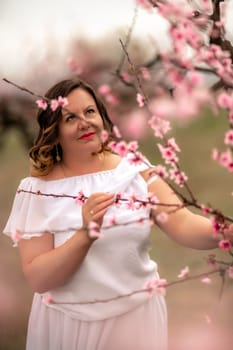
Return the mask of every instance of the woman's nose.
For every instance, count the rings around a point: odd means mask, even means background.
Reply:
[[[78,122],[78,129],[83,130],[85,130],[89,128],[90,126],[90,124],[85,118],[81,117]]]

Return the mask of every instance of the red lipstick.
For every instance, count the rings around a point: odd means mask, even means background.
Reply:
[[[90,133],[83,134],[79,139],[85,140],[86,139],[92,138],[95,134],[94,132],[90,132]]]

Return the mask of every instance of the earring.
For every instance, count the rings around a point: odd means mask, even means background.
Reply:
[[[55,144],[55,150],[56,156],[55,154],[56,162],[60,162],[61,160],[61,158],[59,154],[58,144]]]

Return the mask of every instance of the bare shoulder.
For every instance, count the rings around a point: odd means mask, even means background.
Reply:
[[[119,155],[109,152],[108,151],[105,155],[105,159],[106,163],[105,164],[106,170],[109,169],[113,169],[117,167],[120,163],[122,159]]]

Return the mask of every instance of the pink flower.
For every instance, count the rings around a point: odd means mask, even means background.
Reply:
[[[168,78],[171,83],[176,87],[181,86],[182,83],[184,79],[183,75],[180,72],[173,68],[173,69],[168,72]],[[177,47],[176,48],[177,51],[181,51],[182,50],[185,43],[183,42],[181,48],[181,43],[179,43],[176,42]],[[179,46],[177,45],[179,44]],[[173,107],[174,109],[174,106]]]
[[[233,100],[232,95],[231,97],[228,93],[224,92],[221,92],[223,93],[220,93],[217,99],[217,101],[218,105],[222,108],[231,109],[233,108]]]
[[[175,139],[174,138],[170,138],[169,140],[168,138],[167,145],[172,148],[175,152],[180,152],[180,148],[179,147],[176,143]]]
[[[142,164],[145,158],[140,152],[136,152],[132,153],[129,153],[128,156],[128,160],[130,164],[139,165],[137,164]]]
[[[159,125],[160,121],[155,119],[157,118],[161,118],[161,120],[165,120],[166,119],[175,115],[176,115],[176,106],[173,100],[169,97],[163,96],[165,97],[161,97],[155,98],[151,103],[150,102],[151,110],[156,118],[154,119],[153,116],[150,121],[151,122],[152,122],[151,126],[153,127],[154,122],[156,126]]]
[[[52,295],[48,293],[47,294],[43,296],[42,301],[43,303],[48,304],[53,303],[54,302],[52,298]]]
[[[78,64],[73,57],[71,57],[67,59],[67,63],[69,68],[78,75],[79,75],[83,72],[83,68],[79,65]]]
[[[180,171],[180,170],[175,167],[175,168],[169,170],[170,175],[170,179],[174,181],[175,183],[181,187],[183,186],[186,181],[187,183],[188,178],[185,173]]]
[[[138,142],[136,141],[132,141],[128,143],[128,151],[130,152],[134,152],[138,149],[139,145],[138,147]]]
[[[233,129],[232,129],[228,131],[225,135],[224,143],[228,145],[229,145],[233,146]]]
[[[212,282],[212,280],[208,277],[204,277],[204,279],[203,277],[201,281],[206,284],[211,284]]]
[[[56,110],[59,106],[58,100],[54,99],[53,98],[50,102],[50,109],[51,107],[52,111],[56,111]]]
[[[185,268],[181,270],[178,276],[178,278],[187,278],[189,275],[190,271],[188,266],[185,267]]]
[[[22,233],[18,230],[16,231],[13,233],[12,233],[11,237],[13,241],[14,242],[13,247],[17,247],[18,245],[19,240],[22,239]]]
[[[189,71],[191,71],[194,67],[193,62],[189,59],[191,58],[188,58],[184,56],[185,57],[179,57],[181,65]],[[192,81],[189,82],[192,83]]]
[[[145,98],[139,93],[138,92],[136,97],[139,107],[143,107],[145,103]]]
[[[218,234],[221,230],[221,225],[215,217],[212,217],[211,220],[213,229],[216,234]]]
[[[158,164],[160,165],[155,166],[156,175],[157,173],[161,178],[165,178],[164,179],[168,177],[168,173],[166,168],[162,165]]]
[[[229,113],[229,120],[230,124],[233,124],[233,111],[232,109]]]
[[[101,85],[98,89],[98,91],[101,95],[105,96],[108,95],[111,91],[111,87],[109,85],[105,84]]]
[[[231,240],[224,239],[220,241],[219,241],[218,245],[220,249],[224,250],[225,251],[230,251],[232,247],[232,245],[230,241]]]
[[[227,168],[229,172],[233,172],[233,162],[230,162],[227,167]]]
[[[157,208],[157,205],[159,202],[158,198],[152,193],[148,193],[147,198],[148,204],[151,206],[155,209]]]
[[[204,205],[201,205],[201,209],[203,214],[206,215],[207,215],[211,212],[211,208],[208,207]]]
[[[200,85],[203,84],[203,76],[199,73],[195,71],[192,71],[188,73],[188,77],[189,83],[191,83],[192,86]]]
[[[68,99],[65,97],[59,96],[58,98],[58,102],[59,106],[64,107],[68,104]]]
[[[116,150],[115,148],[116,153],[117,153],[122,157],[126,156],[127,152],[128,152],[128,148],[127,145],[125,141],[121,141],[117,143],[116,146]]]
[[[209,254],[207,260],[208,265],[212,266],[213,268],[217,268],[218,264],[217,266],[216,257],[216,255],[214,254]]]
[[[229,277],[233,279],[233,266],[230,266],[228,269],[228,273]]]
[[[85,203],[86,198],[83,192],[81,191],[79,191],[77,196],[75,200],[75,203],[82,205]]]
[[[136,0],[136,4],[142,7],[148,11],[151,12],[153,8],[152,5],[149,0]]]
[[[228,167],[228,164],[232,162],[232,155],[230,150],[228,149],[224,152],[222,152],[219,158],[219,162],[222,166],[227,167]]]
[[[107,217],[107,221],[106,225],[110,227],[116,225],[117,221],[116,223],[116,217],[113,215]]]
[[[185,35],[184,31],[180,29],[176,26],[172,26],[170,30],[170,34],[172,38],[174,41],[175,45],[179,45],[180,43],[181,41],[183,45],[184,44],[186,39],[185,36]]]
[[[108,145],[111,150],[116,153],[118,152],[116,152],[117,148],[117,142],[115,141],[111,141]]]
[[[143,138],[145,135],[147,131],[147,117],[145,112],[141,110],[136,110],[138,111],[133,111],[125,117],[122,123],[122,129],[124,130],[124,134],[126,138],[138,140]]]
[[[118,208],[119,207],[121,203],[122,195],[121,193],[117,193],[115,196],[115,204]]]
[[[208,0],[201,0],[202,6],[203,6],[203,10],[207,13],[212,13],[213,9],[213,6],[212,1]]]
[[[116,95],[112,93],[110,93],[105,96],[107,102],[112,105],[114,106],[118,104],[119,102],[119,101]]]
[[[157,144],[158,147],[162,156],[162,157],[165,161],[165,163],[171,163],[176,162],[178,161],[178,157],[176,155],[174,150],[170,147],[166,147],[160,144]]]
[[[219,152],[215,147],[212,151],[212,155],[211,156],[214,161],[217,161],[219,157]]]
[[[75,70],[77,65],[77,64],[74,58],[73,57],[69,57],[67,60],[67,63],[69,67],[71,70]]]
[[[222,3],[221,1],[219,5],[220,9],[220,18],[223,20],[225,20],[226,12],[227,8],[227,4],[224,0]]]
[[[108,145],[112,151],[120,155],[121,157],[125,157],[128,152],[128,150],[127,143],[125,141],[121,141],[117,143],[118,142],[113,141],[108,144]]]
[[[138,205],[136,197],[133,195],[128,199],[128,200],[126,204],[127,208],[131,210],[134,210],[138,208]]]
[[[124,81],[129,82],[130,81],[130,77],[128,73],[126,72],[122,72],[120,75],[123,80]]]
[[[146,221],[144,220],[148,220],[142,217],[138,219],[137,218],[137,223],[142,224]]]
[[[156,217],[156,221],[160,223],[164,223],[168,221],[168,214],[166,212],[163,212],[159,213]]]
[[[159,294],[164,296],[166,293],[166,288],[168,284],[166,279],[154,278],[154,279],[147,281],[144,287],[145,290],[145,292],[146,290],[150,297],[155,292]]]
[[[170,130],[171,130],[170,122],[161,118],[162,117],[156,117],[155,115],[153,116],[152,116],[148,123],[154,131],[154,134],[156,137],[163,138],[164,135]]]
[[[36,99],[36,103],[38,107],[44,110],[46,110],[48,106],[47,102],[46,101],[42,99],[38,99],[37,101]]]
[[[102,142],[104,143],[108,140],[109,134],[106,130],[102,130],[101,133],[100,137]]]
[[[97,239],[103,237],[103,235],[100,231],[100,227],[99,224],[93,221],[91,221],[90,223],[89,221],[88,228],[88,233],[89,237],[93,239]]]
[[[147,68],[145,67],[141,67],[140,70],[140,72],[144,80],[150,80],[151,78],[150,74]]]
[[[118,127],[115,125],[113,127],[113,132],[117,139],[118,137],[119,139],[123,137],[122,136],[120,132]]]

